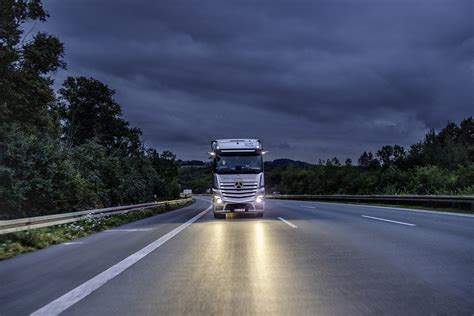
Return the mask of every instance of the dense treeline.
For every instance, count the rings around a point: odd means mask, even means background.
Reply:
[[[24,1],[14,0],[5,0],[0,3],[0,218],[29,216],[81,209],[133,203],[153,200],[155,196],[159,199],[173,198],[179,195],[178,174],[179,167],[173,154],[169,152],[160,153],[143,145],[140,129],[131,127],[122,117],[120,105],[114,101],[114,91],[101,82],[92,78],[67,78],[57,93],[53,89],[52,75],[56,70],[65,68],[63,45],[58,38],[42,32],[27,36],[22,29],[26,22],[45,21],[48,16],[39,0]]]
[[[281,159],[265,162],[265,175],[266,189],[268,193],[277,192],[284,194],[463,194],[470,195],[474,194],[474,122],[472,117],[463,120],[460,124],[450,123],[437,134],[433,129],[427,134],[423,140],[411,146],[408,150],[398,145],[384,146],[375,153],[369,152],[363,152],[355,165],[349,158],[342,162],[337,158],[321,161],[317,165],[286,159]],[[192,188],[195,192],[202,193],[212,186],[210,164],[191,162],[181,162],[187,166],[181,169],[180,178],[184,188]]]
[[[179,181],[183,189],[192,189],[194,193],[202,194],[206,193],[208,189],[212,188],[212,168],[210,163],[200,162],[203,164],[199,165],[193,163],[187,164],[183,164],[180,169],[179,174]]]
[[[407,150],[400,145],[384,146],[374,154],[370,152],[364,152],[360,157],[355,167],[349,158],[342,164],[338,158],[330,159],[324,162],[320,161],[318,165],[286,163],[282,166],[270,162],[266,164],[266,187],[269,192],[276,191],[287,194],[465,194],[470,195],[474,194],[474,122],[472,117],[463,120],[460,124],[450,123],[437,134],[433,129],[425,136],[424,140],[413,145]]]

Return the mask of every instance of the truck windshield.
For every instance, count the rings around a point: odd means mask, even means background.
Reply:
[[[219,174],[234,174],[238,173],[242,174],[249,173],[258,173],[262,172],[262,155],[234,155],[225,155],[219,156],[215,158],[215,172]]]

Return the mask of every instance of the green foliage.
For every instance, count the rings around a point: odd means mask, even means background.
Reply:
[[[75,209],[80,203],[80,188],[83,181],[79,172],[74,167],[70,157],[70,152],[61,146],[59,142],[44,135],[36,135],[23,132],[19,130],[14,130],[5,136],[0,151],[0,208],[2,212],[2,217],[10,217],[27,216],[52,213],[57,210],[70,208]]]
[[[372,153],[373,152],[364,152],[360,157],[358,161],[360,167],[367,169],[372,169],[372,170],[377,168],[381,165],[380,164],[379,160],[376,159]]]
[[[345,166],[341,166],[338,159],[334,158],[318,165],[293,165],[273,167],[271,162],[266,162],[266,184],[268,192],[277,191],[286,194],[469,194],[473,195],[474,187],[474,125],[472,117],[463,120],[460,124],[450,123],[438,133],[431,130],[422,142],[412,145],[409,151],[398,145],[387,145],[378,150],[375,156],[370,152],[365,152],[359,157],[359,166],[352,166],[351,161],[346,161]]]
[[[447,170],[443,170],[437,166],[426,166],[424,167],[417,167],[414,171],[414,173],[410,179],[408,186],[408,190],[412,192],[416,192],[418,194],[443,194],[454,191],[457,176],[453,173],[451,173]]]
[[[0,4],[0,36],[2,48],[14,48],[20,41],[23,31],[19,26],[30,20],[38,20],[42,22],[46,21],[47,13],[43,8],[40,0],[32,0],[28,1],[20,0],[3,0]]]
[[[402,146],[396,145],[392,146],[388,145],[387,146],[383,146],[377,153],[377,157],[380,163],[384,168],[388,168],[391,166],[398,166],[402,165],[405,158],[406,158],[406,154],[405,150]]]
[[[121,107],[113,98],[115,92],[102,82],[87,77],[67,78],[56,96],[53,90],[52,72],[65,67],[63,45],[56,37],[41,32],[27,37],[22,28],[25,22],[45,21],[48,16],[39,0],[5,0],[0,3],[0,218],[11,218],[46,214],[83,209],[174,198],[179,195],[178,166],[174,155],[169,152],[159,153],[153,149],[145,149],[141,139],[141,129],[130,127],[128,122],[121,117]]]
[[[205,193],[208,189],[212,188],[212,169],[210,164],[200,166],[192,165],[181,166],[179,173],[179,180],[181,185],[181,189],[192,189],[194,193],[200,194]]]
[[[60,101],[58,107],[62,123],[62,130],[64,141],[71,146],[77,146],[83,144],[89,140],[93,140],[109,149],[125,150],[129,153],[136,153],[142,149],[142,145],[140,140],[141,130],[136,128],[130,128],[128,122],[121,118],[121,107],[113,98],[115,91],[96,79],[81,77],[69,77],[64,82],[63,87],[59,89]]]
[[[45,21],[47,15],[43,8],[40,1],[23,1],[5,0],[0,3],[0,142],[3,133],[7,133],[10,128],[19,126],[22,130],[33,133],[40,132],[54,132],[56,123],[49,113],[49,108],[54,99],[53,91],[51,87],[52,81],[49,77],[50,73],[65,66],[62,59],[64,51],[63,44],[55,37],[42,33],[35,34],[30,41],[22,39],[23,33],[22,24],[28,21]]]
[[[458,168],[460,166],[466,166],[474,162],[474,121],[471,116],[461,122],[459,126],[454,123],[450,123],[437,134],[433,129],[427,134],[422,142],[414,145],[407,158],[411,165],[434,165],[451,170]]]
[[[353,165],[351,160],[347,159],[343,166],[337,157],[320,162],[316,165],[285,159],[281,159],[265,162],[265,175],[266,191],[269,193],[277,191],[283,194],[391,194],[459,194],[474,195],[474,126],[472,116],[462,121],[459,125],[450,123],[437,134],[432,130],[428,132],[423,141],[412,145],[408,151],[399,145],[390,145],[384,146],[374,154],[370,152],[363,152],[358,161],[358,165]],[[212,184],[211,170],[209,165],[205,168],[194,162],[190,165],[181,166],[180,180],[184,188],[190,188],[197,193],[204,193]]]
[[[169,152],[159,153],[154,149],[142,150],[141,141],[137,148],[131,149],[127,146],[113,149],[106,145],[98,143],[94,137],[77,146],[71,146],[45,133],[30,133],[17,128],[11,128],[3,137],[0,147],[0,203],[1,217],[8,218],[31,216],[98,207],[129,204],[150,201],[156,199],[163,200],[177,197],[179,193],[178,176],[178,167],[174,155]]]
[[[63,55],[64,49],[63,45],[56,37],[43,33],[39,33],[34,36],[33,41],[26,43],[23,47],[23,57],[21,66],[24,71],[39,75],[43,75],[56,70],[59,68],[64,68],[65,64],[59,57]]]

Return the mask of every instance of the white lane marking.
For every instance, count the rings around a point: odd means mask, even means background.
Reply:
[[[300,205],[301,207],[306,208],[315,209],[315,207],[311,206]]]
[[[404,225],[409,226],[415,226],[417,225],[409,223],[397,221],[381,218],[375,217],[364,215],[362,215],[362,217],[371,219],[383,221],[388,222]]]
[[[283,219],[285,218],[279,217],[277,218],[282,221],[288,225],[293,228],[297,228],[298,227],[287,220]]]
[[[81,300],[121,273],[128,268],[155,250],[169,240],[178,234],[209,211],[212,207],[209,207],[189,220],[153,242],[101,273],[82,284],[36,311],[31,314],[35,316],[42,315],[57,315]]]
[[[147,231],[151,231],[152,229],[150,228],[148,229],[114,229],[104,231],[106,232],[136,232]]]
[[[84,243],[82,242],[66,242],[61,245],[76,245]]]
[[[380,209],[397,210],[411,212],[430,213],[428,214],[443,215],[456,216],[463,217],[474,218],[474,214],[468,214],[452,212],[440,211],[434,211],[419,209],[415,209],[395,207],[385,206],[380,206],[361,204],[343,203],[314,201],[310,203],[319,204],[335,205],[352,206],[366,208],[375,208]],[[295,200],[287,200],[293,202],[298,202]]]

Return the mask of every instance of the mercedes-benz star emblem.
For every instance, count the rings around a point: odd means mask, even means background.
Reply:
[[[243,183],[239,181],[237,181],[236,183],[235,181],[234,187],[238,189],[241,189],[243,185]]]

